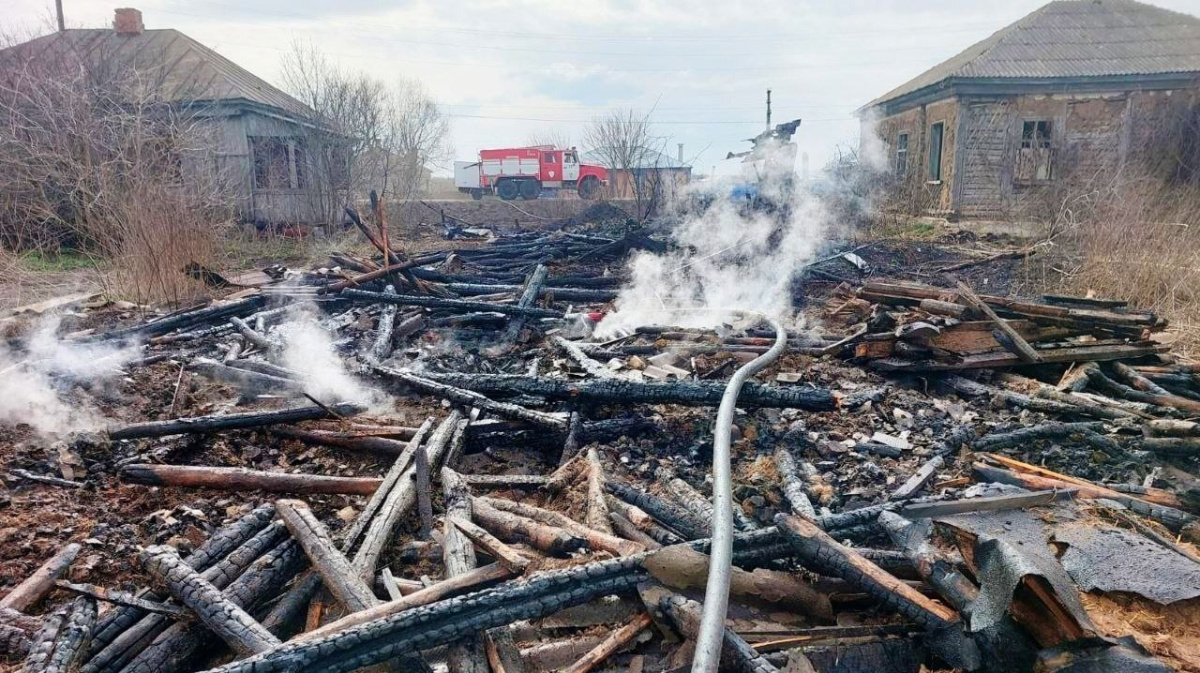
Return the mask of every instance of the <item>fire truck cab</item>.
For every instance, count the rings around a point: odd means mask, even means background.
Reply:
[[[546,190],[574,189],[582,199],[595,198],[609,177],[604,167],[579,163],[577,149],[557,149],[552,146],[533,146],[533,147],[481,150],[477,162],[455,161],[455,183],[460,192],[471,194],[473,198],[480,199],[486,194],[495,194],[504,200],[522,199],[531,200],[538,198]]]

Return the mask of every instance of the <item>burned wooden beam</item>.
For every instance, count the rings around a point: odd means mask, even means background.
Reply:
[[[84,661],[97,613],[97,604],[91,597],[80,597],[59,609],[45,621],[45,625],[32,640],[29,653],[22,665],[21,673],[75,673]]]
[[[66,545],[44,563],[31,575],[15,587],[0,600],[0,607],[23,612],[37,603],[55,587],[55,582],[67,572],[82,547],[75,542]]]
[[[708,537],[710,530],[709,522],[698,517],[690,511],[672,502],[614,480],[608,480],[605,485],[606,489],[618,498],[641,509],[687,538],[695,540]]]
[[[538,550],[557,556],[566,556],[587,546],[586,540],[564,529],[552,526],[505,511],[499,510],[477,498],[473,504],[474,519],[483,527],[502,539],[525,543]]]
[[[561,311],[532,307],[520,307],[514,305],[441,298],[419,295],[389,295],[382,293],[353,289],[347,289],[340,292],[339,296],[352,301],[372,303],[391,303],[408,306],[418,306],[435,309],[463,312],[493,312],[528,318],[562,318],[565,314]]]
[[[724,383],[708,382],[643,383],[619,379],[577,381],[515,375],[479,374],[452,372],[428,372],[424,376],[435,381],[487,394],[494,393],[531,395],[550,399],[612,404],[679,404],[693,406],[718,406],[725,387]],[[777,387],[747,382],[739,399],[739,406],[746,407],[798,408],[813,411],[831,411],[838,407],[836,398],[831,391],[796,387]]]
[[[414,506],[416,500],[415,465],[409,465],[400,473],[391,489],[379,502],[378,511],[372,519],[363,536],[363,541],[353,559],[355,568],[365,580],[372,580],[380,554],[393,533],[398,520]],[[438,469],[444,456],[449,448],[456,429],[463,415],[457,410],[453,410],[442,422],[430,438],[426,447],[430,469]]]
[[[249,314],[262,308],[266,301],[266,297],[258,295],[227,303],[219,303],[196,310],[176,314],[131,327],[102,333],[85,339],[85,341],[144,338],[162,335],[175,330],[182,329],[206,322],[231,316]]]
[[[852,582],[866,593],[893,610],[930,630],[939,629],[959,620],[956,612],[940,604],[932,601],[866,559],[853,550],[843,546],[810,521],[794,516],[781,515],[776,516],[776,526],[803,561],[810,563],[813,570]]]
[[[336,548],[326,527],[314,516],[305,503],[295,500],[280,500],[275,503],[279,514],[293,536],[303,548],[313,567],[321,576],[325,586],[341,605],[351,613],[368,608],[378,602],[367,585],[362,582],[354,571],[349,560]]]
[[[641,590],[644,598],[655,602],[647,608],[661,610],[685,638],[694,640],[698,637],[702,610],[702,604],[666,590],[654,591]],[[725,627],[721,655],[721,670],[739,673],[772,673],[779,670],[758,654],[753,647],[731,629]]]
[[[259,490],[302,494],[331,493],[370,495],[376,490],[381,482],[378,478],[332,476],[259,471],[242,468],[139,464],[132,464],[122,468],[119,475],[123,482],[151,486],[167,486],[229,490]]]
[[[184,619],[190,617],[191,613],[184,609],[171,604],[143,599],[128,592],[113,589],[90,584],[73,583],[62,580],[57,580],[54,587],[117,605],[136,608],[146,612],[160,614],[176,619]]]
[[[606,659],[633,640],[638,634],[653,623],[649,615],[642,612],[620,628],[613,631],[605,639],[572,665],[565,669],[565,673],[587,673],[595,668]]]
[[[565,433],[568,425],[567,418],[528,409],[519,405],[492,400],[479,393],[417,375],[408,371],[376,366],[373,371],[397,380],[430,394],[439,395],[459,404],[476,407],[501,417],[524,421]]]
[[[217,564],[251,540],[267,526],[276,513],[272,504],[258,507],[230,524],[217,530],[183,561],[195,569],[202,572]],[[120,635],[130,630],[147,613],[141,609],[129,607],[116,607],[101,617],[94,630],[88,656],[94,658]],[[137,596],[149,600],[161,600],[165,597],[149,591],[141,591]]]
[[[546,283],[538,291],[538,298],[566,302],[571,301],[594,302],[601,303],[611,301],[618,295],[617,290],[556,286],[550,286]],[[503,284],[490,285],[469,283],[452,282],[446,284],[447,289],[461,296],[467,296],[489,294],[497,292],[518,292],[523,290],[523,285]],[[551,282],[555,279],[547,279]]]
[[[222,595],[220,590],[205,580],[178,557],[173,548],[160,546],[146,548],[143,554],[143,565],[178,600],[193,611],[202,621],[239,654],[248,655],[268,650],[280,645],[280,641],[242,609]]]
[[[469,526],[473,508],[469,490],[457,473],[447,467],[441,470],[446,515],[443,528],[443,558],[447,579],[463,576],[475,569],[477,565],[475,551],[470,537],[454,522],[457,518]],[[480,637],[473,637],[451,646],[448,656],[448,662],[451,673],[488,673],[487,659],[483,641]],[[510,570],[514,570],[510,564],[503,563]]]
[[[539,291],[548,274],[548,268],[542,264],[538,264],[536,268],[531,272],[524,285],[521,295],[517,301],[516,308],[523,310],[527,310],[533,306],[538,296]],[[511,317],[505,331],[499,339],[499,343],[506,346],[517,342],[524,328],[528,314],[518,313]]]
[[[775,465],[780,475],[780,481],[785,497],[793,513],[812,519],[816,516],[816,511],[804,490],[804,481],[789,450],[781,444],[776,450],[774,456]]]
[[[304,553],[296,540],[287,540],[257,559],[223,589],[222,594],[232,603],[250,612],[274,594],[304,565]],[[122,669],[122,673],[179,673],[195,654],[215,640],[211,631],[202,623],[189,620],[175,623],[160,635]]]
[[[258,427],[303,421],[323,419],[332,417],[330,410],[342,417],[356,415],[366,410],[364,406],[347,403],[330,405],[329,410],[318,406],[311,406],[269,411],[215,415],[131,424],[108,429],[109,439],[119,440],[157,437],[180,434],[197,434]]]
[[[998,316],[992,308],[977,296],[971,288],[963,282],[958,281],[959,296],[964,302],[990,319],[1007,338],[1000,343],[1010,350],[1025,362],[1034,363],[1041,362],[1041,357],[1025,339],[1002,318]]]
[[[493,508],[553,527],[562,529],[585,540],[588,547],[598,551],[606,551],[615,555],[627,555],[645,551],[639,544],[616,537],[609,532],[600,531],[575,521],[562,514],[524,503],[499,498],[477,497],[475,501]]]
[[[384,437],[362,435],[329,431],[312,431],[285,425],[271,427],[268,431],[274,435],[298,440],[305,443],[326,446],[354,451],[368,451],[398,456],[403,454],[407,446],[406,442]]]

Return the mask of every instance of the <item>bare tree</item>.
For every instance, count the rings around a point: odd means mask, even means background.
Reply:
[[[527,136],[526,143],[529,146],[550,146],[560,149],[565,149],[571,147],[571,136],[568,130],[561,128],[547,128],[531,133]]]
[[[349,73],[341,70],[310,44],[296,42],[283,60],[283,80],[285,87],[309,108],[305,133],[312,178],[310,192],[314,210],[328,223],[339,221],[344,207],[374,189],[392,201],[408,201],[422,190],[426,166],[446,160],[452,153],[447,144],[449,122],[420,82],[402,78],[392,87],[360,73]]]
[[[585,129],[584,138],[591,151],[598,155],[610,171],[610,188],[617,194],[627,187],[634,201],[634,212],[639,222],[645,222],[660,204],[664,194],[664,188],[661,163],[667,139],[651,134],[650,114],[642,115],[631,109],[614,111],[595,120]]]

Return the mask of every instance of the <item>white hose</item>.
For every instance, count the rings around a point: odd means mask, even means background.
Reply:
[[[708,578],[700,626],[691,671],[695,673],[715,673],[718,669],[723,641],[731,575],[733,531],[731,459],[731,429],[738,398],[745,381],[778,359],[785,350],[787,342],[786,330],[776,321],[764,316],[776,332],[775,344],[766,352],[737,370],[730,379],[721,401],[714,430],[713,459],[713,501],[714,513]]]

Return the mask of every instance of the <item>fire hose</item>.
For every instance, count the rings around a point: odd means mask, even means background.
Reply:
[[[709,569],[700,627],[691,669],[692,673],[715,673],[718,669],[723,641],[730,587],[734,537],[731,462],[731,429],[738,398],[745,381],[777,360],[785,350],[787,341],[786,330],[775,320],[762,316],[776,331],[775,343],[767,352],[738,369],[731,377],[721,401],[714,430],[713,459],[713,500],[714,512]]]

